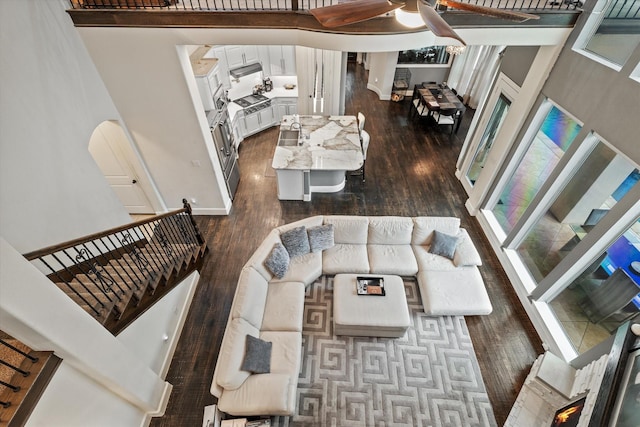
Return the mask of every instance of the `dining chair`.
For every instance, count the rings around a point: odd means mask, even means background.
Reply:
[[[360,169],[357,170],[350,173],[350,175],[355,176],[362,176],[362,181],[365,182],[365,167],[367,155],[368,148],[370,143],[370,134],[363,130],[360,133],[360,139],[363,157],[363,164]]]
[[[425,85],[437,84],[437,82],[435,81],[424,81],[426,82],[422,82],[421,85],[423,87],[427,86]]]
[[[451,135],[454,132],[456,123],[458,110],[454,108],[448,109],[442,109],[434,112],[433,117],[436,122],[439,126],[442,125],[447,125],[451,126]]]
[[[358,111],[357,116],[359,130],[361,133],[364,129],[365,119],[366,119],[364,114]]]
[[[426,107],[423,103],[422,101],[422,97],[418,90],[417,84],[414,88],[410,113],[412,115],[416,114],[421,116],[424,114],[422,114]]]

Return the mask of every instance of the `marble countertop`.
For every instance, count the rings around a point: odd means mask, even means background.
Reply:
[[[363,158],[356,116],[304,116],[299,116],[301,128],[301,145],[295,146],[276,146],[272,164],[273,169],[306,170],[358,170],[363,164]],[[293,121],[293,116],[284,116],[280,128],[289,130]]]
[[[263,95],[270,99],[279,98],[298,98],[297,76],[272,76],[273,89],[269,92],[263,92]],[[239,85],[232,81],[232,87],[229,91],[228,95],[231,100],[243,97],[252,93],[252,90],[254,81],[252,81],[250,85]],[[228,105],[230,119],[233,120],[238,112],[242,110],[242,107],[232,101]],[[295,89],[285,89],[284,84],[291,84],[295,85]]]

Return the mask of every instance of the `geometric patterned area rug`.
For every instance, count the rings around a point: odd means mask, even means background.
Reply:
[[[280,427],[309,426],[416,426],[429,427],[474,426],[480,427],[497,426],[481,375],[464,317],[460,316],[429,317],[424,313],[415,280],[404,279],[412,325],[402,338],[348,337],[334,335],[332,313],[333,277],[322,277],[306,289],[303,334],[303,359],[298,383],[296,413],[293,417],[272,417],[272,425]]]

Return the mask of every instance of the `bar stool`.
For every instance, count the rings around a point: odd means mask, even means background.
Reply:
[[[358,127],[360,132],[362,132],[364,130],[365,118],[364,114],[360,112],[357,113]]]

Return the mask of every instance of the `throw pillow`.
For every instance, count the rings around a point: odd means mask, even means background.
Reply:
[[[444,233],[435,230],[434,235],[428,252],[438,255],[443,256],[449,259],[453,260],[455,254],[457,243],[457,237]]]
[[[305,226],[301,226],[292,229],[281,234],[280,236],[282,243],[287,250],[291,258],[306,254],[310,252],[310,246]]]
[[[311,252],[318,252],[323,250],[328,249],[334,246],[334,224],[326,224],[320,226],[312,227],[308,228],[307,231]]]
[[[265,265],[273,275],[279,279],[283,278],[287,272],[289,267],[290,257],[288,252],[281,242],[277,242],[272,249],[270,253],[267,257],[265,261]]]
[[[240,369],[246,371],[253,373],[270,373],[270,366],[272,347],[272,343],[249,335],[246,335],[246,349],[244,358]]]

